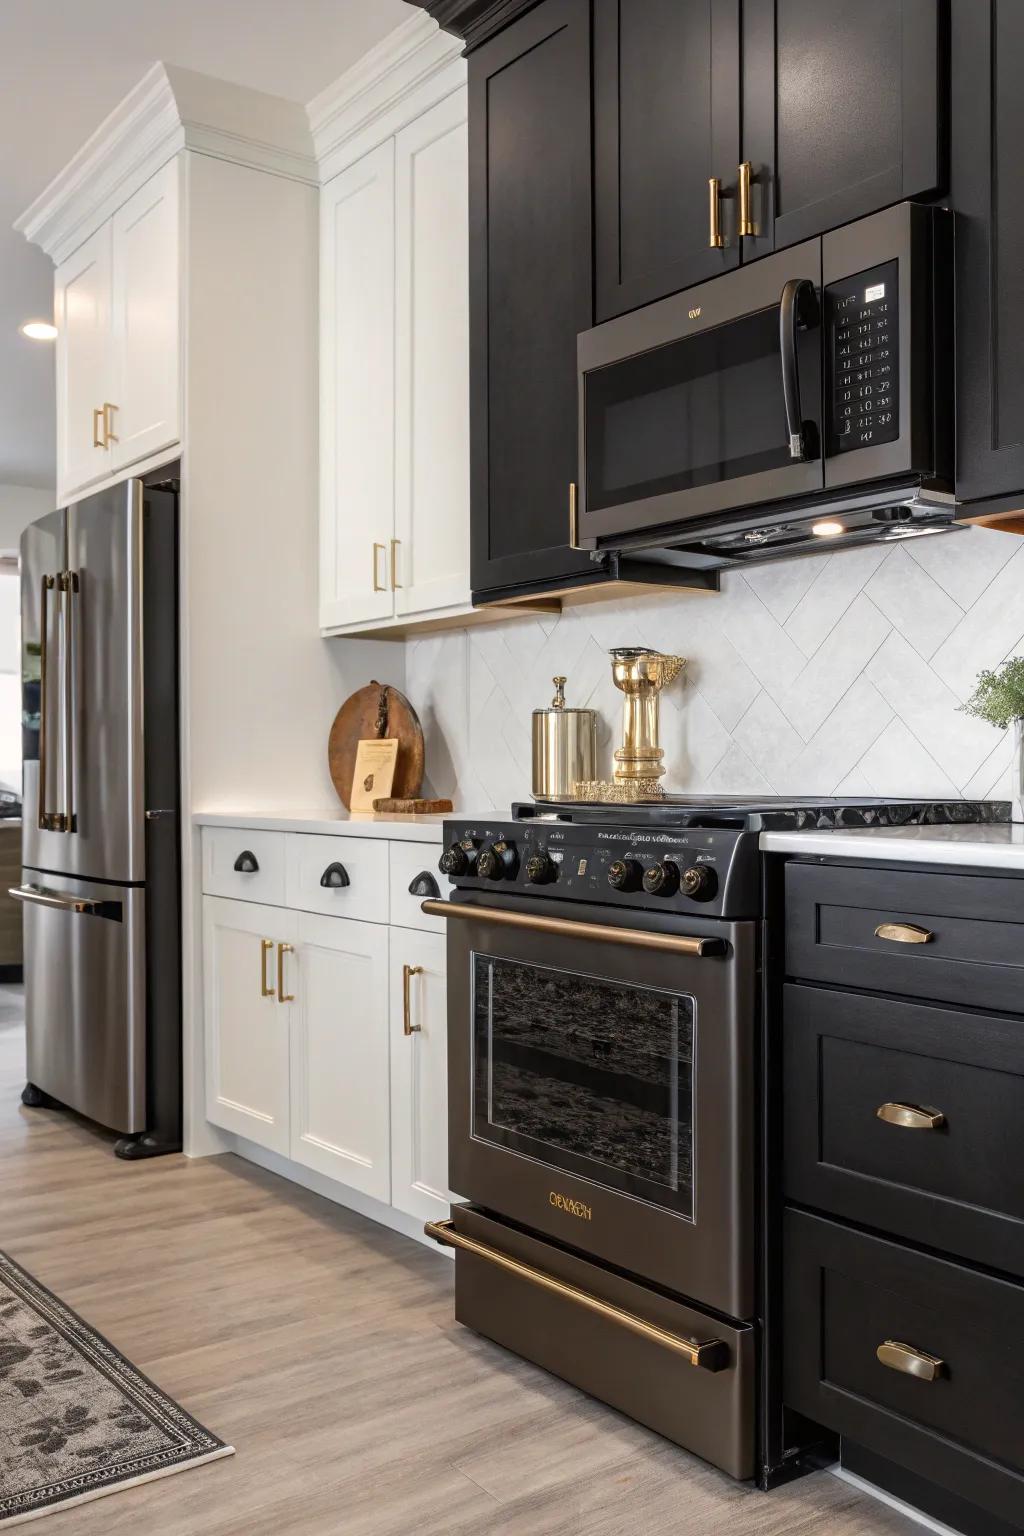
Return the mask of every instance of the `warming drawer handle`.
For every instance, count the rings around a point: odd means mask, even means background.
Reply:
[[[69,893],[33,886],[22,886],[9,889],[8,894],[17,901],[53,909],[82,914],[96,912],[102,903],[92,899],[75,896]]]
[[[729,1364],[729,1347],[725,1340],[718,1339],[700,1340],[679,1336],[534,1267],[517,1260],[486,1244],[456,1231],[452,1220],[425,1223],[424,1233],[440,1244],[469,1252],[526,1281],[583,1307],[635,1333],[686,1357],[691,1365],[715,1372],[724,1369]]]
[[[726,953],[728,946],[724,939],[677,935],[622,928],[558,918],[541,917],[489,907],[457,905],[447,901],[426,900],[420,906],[424,914],[449,919],[472,920],[562,937],[602,941],[607,943],[665,951],[702,958]]]
[[[790,459],[801,462],[810,456],[808,436],[802,417],[797,345],[799,332],[818,324],[819,308],[814,285],[807,279],[790,279],[784,286],[780,301],[780,348],[782,379]]]
[[[917,925],[906,923],[883,923],[874,929],[874,936],[883,940],[908,944],[926,944],[932,941],[934,935],[931,931]]]

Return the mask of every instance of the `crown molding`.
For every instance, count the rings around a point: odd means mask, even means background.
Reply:
[[[390,135],[437,100],[459,87],[466,80],[459,42],[441,30],[426,13],[413,14],[307,105],[307,114],[322,181],[326,181],[348,163]]]
[[[315,185],[319,179],[306,114],[301,105],[175,66],[157,63],[107,117],[74,156],[14,224],[14,228],[45,251],[56,264],[66,258],[167,161],[184,148]]]
[[[537,0],[408,0],[411,4],[425,9],[442,29],[465,41],[467,53],[513,21],[539,1]]]

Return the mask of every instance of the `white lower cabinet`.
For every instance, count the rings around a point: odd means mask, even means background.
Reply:
[[[390,929],[391,1058],[390,1093],[392,1205],[410,1215],[427,1220],[444,1219],[448,1214],[446,998],[445,935],[394,928]]]
[[[382,925],[302,913],[298,915],[298,943],[288,990],[293,993],[291,1037],[291,1122],[290,1155],[295,1161],[386,1203],[390,1198],[388,988],[388,929]]]

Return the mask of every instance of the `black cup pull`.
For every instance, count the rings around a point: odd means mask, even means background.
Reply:
[[[325,869],[320,880],[321,887],[329,889],[338,889],[348,887],[351,883],[347,871],[340,862],[334,862]]]
[[[234,862],[233,868],[235,872],[248,874],[258,872],[259,864],[254,854],[249,850],[243,850],[238,856]]]
[[[419,897],[428,897],[436,899],[440,897],[440,891],[437,881],[429,871],[424,870],[415,876],[408,889],[410,894]]]

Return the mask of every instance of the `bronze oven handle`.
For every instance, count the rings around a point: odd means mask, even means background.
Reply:
[[[539,917],[523,913],[487,907],[457,905],[443,900],[425,900],[420,909],[427,915],[466,920],[474,920],[567,938],[578,938],[702,957],[721,955],[728,949],[725,940],[644,931],[549,917]]]
[[[681,1337],[559,1279],[509,1256],[496,1249],[456,1231],[451,1220],[425,1223],[425,1233],[440,1244],[464,1250],[513,1274],[519,1278],[575,1303],[650,1340],[685,1356],[691,1365],[718,1372],[728,1364],[728,1345],[721,1339],[700,1340]]]

